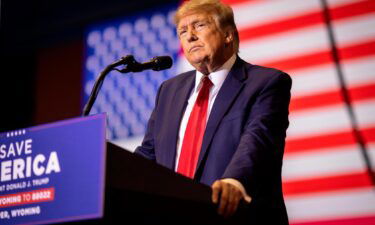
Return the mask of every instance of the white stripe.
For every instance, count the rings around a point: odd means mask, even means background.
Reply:
[[[360,148],[356,145],[352,145],[350,146],[337,148],[321,149],[321,151],[317,151],[305,153],[293,154],[286,154],[283,163],[283,182],[286,182],[298,180],[308,179],[316,177],[329,176],[336,176],[342,174],[351,173],[357,171],[364,171],[366,167]],[[368,152],[371,158],[375,160],[375,144],[368,145]]]
[[[329,7],[330,8],[336,7],[339,6],[348,4],[352,3],[356,3],[366,1],[364,0],[327,0]]]
[[[358,85],[371,82],[371,83],[375,82],[375,56],[368,56],[370,57],[365,57],[353,60],[348,61],[344,61],[343,65],[342,65],[344,77],[346,82],[351,85]]]
[[[318,67],[302,69],[294,71],[290,74],[292,77],[293,82],[292,89],[292,97],[298,97],[315,94],[321,92],[336,89],[339,87],[339,83],[337,73],[334,64],[327,64]],[[348,61],[344,61],[342,65],[344,77],[347,84],[351,85],[358,85],[375,82],[375,56],[369,56],[371,57],[366,57]]]
[[[355,43],[368,41],[370,39],[374,40],[375,34],[375,29],[370,29],[375,27],[375,11],[374,13],[345,19],[346,20],[333,21],[333,28],[335,39],[340,46],[346,46],[354,42]]]
[[[323,133],[328,133],[337,131],[342,130],[346,130],[350,129],[350,122],[348,114],[345,109],[343,105],[338,106],[336,105],[334,106],[317,108],[300,112],[294,112],[292,111],[289,117],[290,125],[287,131],[287,138],[291,139],[305,136],[316,135]]]
[[[303,70],[299,70],[290,74],[292,77],[292,88],[291,92],[292,94],[292,98],[302,97],[305,96],[317,94],[325,91],[336,90],[339,86],[339,82],[336,69],[333,64],[326,64],[318,67],[308,68]]]
[[[372,99],[361,102],[360,104],[354,104],[354,112],[356,116],[358,123],[360,127],[365,127],[370,125],[374,126],[375,124],[375,99]]]
[[[323,23],[315,26],[282,33],[278,34],[274,34],[266,37],[260,37],[259,39],[241,40],[240,49],[240,56],[256,64],[261,64],[267,62],[299,56],[308,54],[312,52],[320,51],[329,49],[329,41],[327,38],[327,33]]]
[[[329,50],[329,42],[325,25],[321,24],[315,26],[265,37],[260,37],[259,39],[241,40],[240,49],[240,56],[247,60],[257,64],[260,64],[277,60],[304,55],[319,51]],[[371,27],[375,27],[375,14],[355,18],[353,19],[336,22],[334,24],[335,37],[340,45],[345,46],[361,42],[368,41],[371,37],[375,37],[375,29],[368,29]]]
[[[259,25],[259,24],[271,22],[282,19],[286,17],[294,16],[303,14],[307,11],[318,11],[320,8],[320,4],[319,0],[299,1],[301,0],[284,0],[280,1],[262,1],[250,3],[237,4],[232,7],[234,12],[235,20],[237,27],[239,30],[244,27]]]
[[[287,131],[288,137],[286,138],[291,139],[306,136],[315,135],[334,132],[351,129],[351,125],[347,111],[343,104],[333,106],[316,108],[311,110],[292,112],[289,117],[290,122],[290,126]],[[354,104],[355,110],[359,115],[359,120],[358,122],[360,126],[365,126],[368,124],[375,124],[375,120],[374,105],[374,101],[364,101],[358,102]]]
[[[324,194],[311,194],[311,196],[287,197],[286,200],[286,204],[289,216],[291,222],[296,223],[318,220],[324,220],[344,218],[348,218],[367,215],[370,214],[375,214],[375,194],[373,188],[365,188],[361,189],[351,190],[336,192],[331,192]]]
[[[280,0],[276,1],[260,1],[256,2],[235,4],[232,6],[234,13],[236,25],[240,29],[245,27],[254,26],[275,21],[280,20],[287,18],[298,16],[305,14],[309,12],[320,11],[321,7],[320,1],[318,0],[300,1],[302,0]],[[358,2],[358,0],[335,0],[330,2],[330,8],[335,7],[349,3]]]

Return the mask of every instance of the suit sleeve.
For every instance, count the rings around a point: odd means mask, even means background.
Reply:
[[[275,181],[281,183],[281,170],[283,153],[285,144],[286,130],[289,124],[288,117],[288,111],[290,99],[291,79],[287,74],[278,72],[278,74],[270,79],[259,93],[251,109],[242,134],[238,147],[224,173],[222,178],[232,178],[236,179],[242,183],[249,194],[254,195],[258,191],[263,189],[270,185],[273,185]]]
[[[160,94],[163,84],[159,87],[155,102],[155,106],[152,112],[149,120],[148,123],[145,135],[141,145],[136,148],[135,153],[153,161],[156,161],[155,152],[154,138],[155,132],[154,128],[155,126],[155,119],[156,113],[158,106],[158,102]]]

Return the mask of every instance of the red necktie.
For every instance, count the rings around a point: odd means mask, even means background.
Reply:
[[[177,172],[188,177],[193,178],[194,176],[201,147],[206,126],[208,106],[209,97],[209,93],[212,83],[208,77],[204,76],[201,82],[203,83],[189,118],[185,132],[178,164]]]

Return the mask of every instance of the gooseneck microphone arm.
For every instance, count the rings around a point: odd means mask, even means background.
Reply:
[[[93,105],[94,104],[105,78],[108,73],[115,69],[115,67],[126,64],[132,63],[132,61],[135,61],[133,56],[129,55],[124,57],[123,57],[119,60],[107,66],[99,75],[94,85],[89,98],[83,110],[82,116],[88,116],[90,112]]]
[[[171,57],[167,56],[163,56],[155,57],[150,61],[145,63],[138,63],[131,54],[127,56],[123,57],[119,60],[107,66],[99,75],[94,85],[89,98],[83,110],[82,116],[87,116],[90,112],[93,105],[99,93],[101,87],[107,74],[113,70],[118,71],[122,73],[135,72],[140,72],[144,70],[151,69],[157,71],[167,69],[171,67],[173,63]],[[126,67],[121,69],[115,68],[122,65],[126,65]]]

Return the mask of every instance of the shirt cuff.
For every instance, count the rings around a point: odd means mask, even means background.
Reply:
[[[247,194],[245,189],[243,185],[237,180],[232,178],[225,178],[220,181],[222,181],[228,183],[229,183],[235,186],[242,192],[244,199],[247,203],[250,203],[251,201],[251,197]]]

